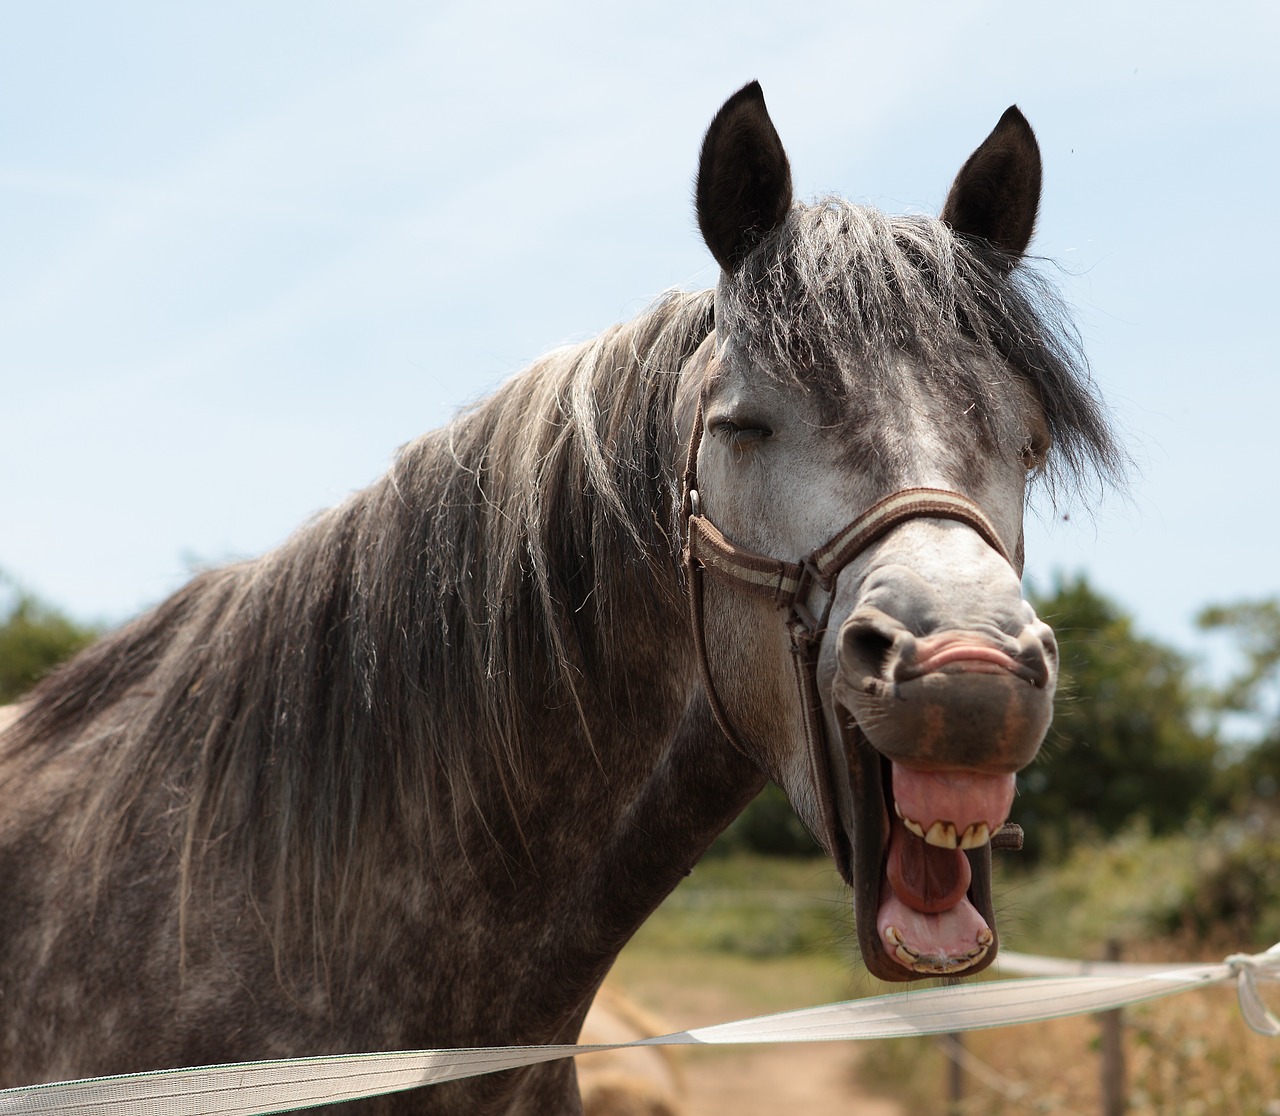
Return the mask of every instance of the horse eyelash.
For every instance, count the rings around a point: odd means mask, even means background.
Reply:
[[[761,424],[740,424],[727,419],[714,421],[710,427],[711,433],[731,445],[740,446],[765,440],[774,432],[768,427]]]

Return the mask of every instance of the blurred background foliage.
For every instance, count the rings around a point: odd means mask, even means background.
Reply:
[[[1054,628],[1059,644],[1060,672],[1053,724],[1037,761],[1019,775],[1019,790],[1012,816],[1027,832],[1023,861],[1060,860],[1083,839],[1112,836],[1140,820],[1155,836],[1177,831],[1192,821],[1216,814],[1222,805],[1216,765],[1220,750],[1215,725],[1207,713],[1206,694],[1192,682],[1190,661],[1177,651],[1138,634],[1123,608],[1094,590],[1083,576],[1060,580],[1051,593],[1031,597],[1038,614]]]
[[[76,623],[55,608],[39,600],[0,571],[0,705],[13,701],[56,665],[90,643],[99,632],[93,626]]]

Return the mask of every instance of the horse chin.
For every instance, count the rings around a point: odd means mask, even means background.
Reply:
[[[834,691],[850,794],[845,817],[849,863],[845,873],[853,886],[857,932],[864,962],[871,973],[885,981],[917,980],[927,976],[976,974],[992,963],[999,948],[991,890],[991,835],[1005,822],[1013,793],[1014,773],[1033,760],[1049,724],[1053,683],[1036,684],[1000,663],[978,657],[886,684],[866,677],[853,686],[836,677]]]

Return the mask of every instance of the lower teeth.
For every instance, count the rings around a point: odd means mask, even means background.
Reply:
[[[967,968],[986,954],[994,936],[988,928],[979,933],[976,945],[959,958],[936,957],[926,957],[906,944],[896,927],[888,926],[882,936],[894,949],[894,955],[905,967],[923,974],[949,973]]]

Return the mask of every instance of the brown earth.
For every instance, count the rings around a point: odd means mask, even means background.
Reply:
[[[711,1057],[689,1058],[685,1071],[688,1116],[715,1116],[722,1113],[738,1116],[775,1116],[779,1113],[802,1112],[806,1116],[905,1116],[905,1110],[895,1101],[867,1093],[858,1083],[856,1061],[840,1044],[805,1044],[733,1048]]]
[[[863,1049],[851,1043],[797,1043],[778,1045],[667,1048],[678,1083],[676,1087],[680,1116],[772,1116],[793,1111],[808,1116],[907,1116],[900,1103],[876,1094],[859,1081],[858,1067]],[[646,1034],[668,1032],[813,1004],[848,995],[847,987],[830,988],[832,983],[848,978],[835,966],[819,963],[809,966],[803,961],[755,963],[742,959],[667,957],[625,953],[607,987],[622,988],[626,999],[641,1007]],[[604,1053],[580,1059],[580,1074],[589,1078],[591,1060],[615,1057]],[[593,1072],[609,1073],[627,1068],[616,1062]],[[635,1073],[652,1077],[652,1070],[636,1065]],[[634,1053],[651,1058],[655,1052],[652,1048]]]

